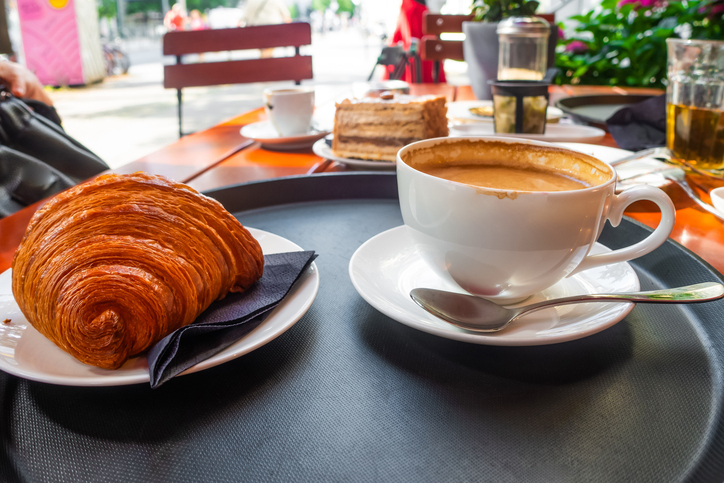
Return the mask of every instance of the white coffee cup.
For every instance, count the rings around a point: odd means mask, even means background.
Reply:
[[[265,89],[263,93],[266,113],[273,126],[281,137],[287,137],[304,134],[310,131],[315,102],[315,92],[313,88],[291,88],[287,89]]]
[[[456,137],[431,139],[413,143],[400,150],[397,156],[397,180],[402,216],[411,238],[421,256],[438,275],[468,292],[502,303],[515,303],[553,285],[561,279],[586,269],[633,259],[651,252],[666,240],[674,226],[675,208],[668,196],[660,189],[649,186],[636,186],[615,195],[616,173],[612,167],[590,156],[546,143],[508,138]],[[521,159],[523,163],[542,164],[575,177],[579,175],[594,176],[595,184],[587,188],[565,191],[521,191],[477,187],[433,176],[416,169],[429,165],[496,161]],[[619,224],[626,207],[638,200],[650,200],[657,204],[663,216],[655,231],[645,239],[628,247],[597,255],[588,255],[608,219],[614,227]]]

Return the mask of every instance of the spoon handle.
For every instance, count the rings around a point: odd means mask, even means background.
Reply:
[[[652,303],[695,303],[709,301],[724,297],[724,285],[712,282],[708,282],[675,288],[651,291],[620,294],[613,293],[605,294],[595,294],[574,296],[549,300],[518,308],[519,312],[516,317],[551,306],[563,305],[588,302],[604,302],[608,301],[619,302]]]
[[[611,166],[615,166],[648,157],[660,156],[663,155],[668,157],[668,152],[667,148],[656,147],[654,148],[650,148],[635,152],[628,156],[623,157],[619,159],[613,161],[609,163]]]

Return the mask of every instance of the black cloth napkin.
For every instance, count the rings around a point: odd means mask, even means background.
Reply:
[[[242,293],[230,293],[223,299],[213,303],[191,324],[178,329],[157,343],[148,353],[148,362],[151,388],[155,388],[187,369],[225,349],[255,328],[267,317],[270,311],[278,305],[301,275],[316,257],[314,250],[273,254],[265,256],[264,275],[249,289]]]
[[[666,95],[661,95],[622,108],[615,112],[606,122],[609,131],[618,145],[624,149],[635,151],[666,145]]]

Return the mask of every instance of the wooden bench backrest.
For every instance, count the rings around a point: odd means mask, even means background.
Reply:
[[[304,22],[295,22],[286,24],[255,26],[240,28],[214,29],[193,31],[173,31],[166,34],[163,39],[163,54],[176,56],[187,54],[222,51],[268,48],[288,46],[299,46],[311,44],[311,28],[309,24]]]
[[[466,21],[473,21],[473,15],[452,15],[434,14],[427,11],[423,16],[423,33],[426,35],[433,35],[438,36],[443,33],[458,33],[462,32],[462,23]],[[536,16],[543,18],[553,25],[554,21],[555,14],[540,14]]]
[[[464,60],[463,55],[463,42],[454,40],[441,40],[435,37],[423,37],[420,46],[420,54],[422,59],[425,60],[440,61],[448,59],[461,61]]]
[[[473,15],[451,15],[433,14],[428,12],[423,15],[423,33],[426,35],[431,35],[438,36],[443,33],[455,33],[462,32],[462,23],[473,19]]]
[[[167,33],[163,39],[163,54],[177,56],[177,64],[164,66],[164,87],[179,89],[190,87],[259,82],[265,82],[289,80],[299,81],[313,78],[311,56],[299,55],[299,47],[311,44],[311,26],[307,23],[300,22],[287,24],[256,26],[238,28],[191,31],[175,31]],[[213,52],[271,48],[278,47],[295,47],[296,56],[283,57],[186,64],[181,63],[181,56],[189,54],[197,54]]]

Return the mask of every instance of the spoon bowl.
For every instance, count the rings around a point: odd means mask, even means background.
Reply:
[[[549,300],[517,308],[507,308],[485,299],[476,296],[425,288],[415,288],[410,293],[411,298],[423,309],[457,327],[476,332],[496,332],[502,330],[512,322],[526,314],[552,306],[592,302],[649,303],[699,303],[724,298],[724,285],[712,282],[707,282],[688,286],[654,291],[582,295]]]

